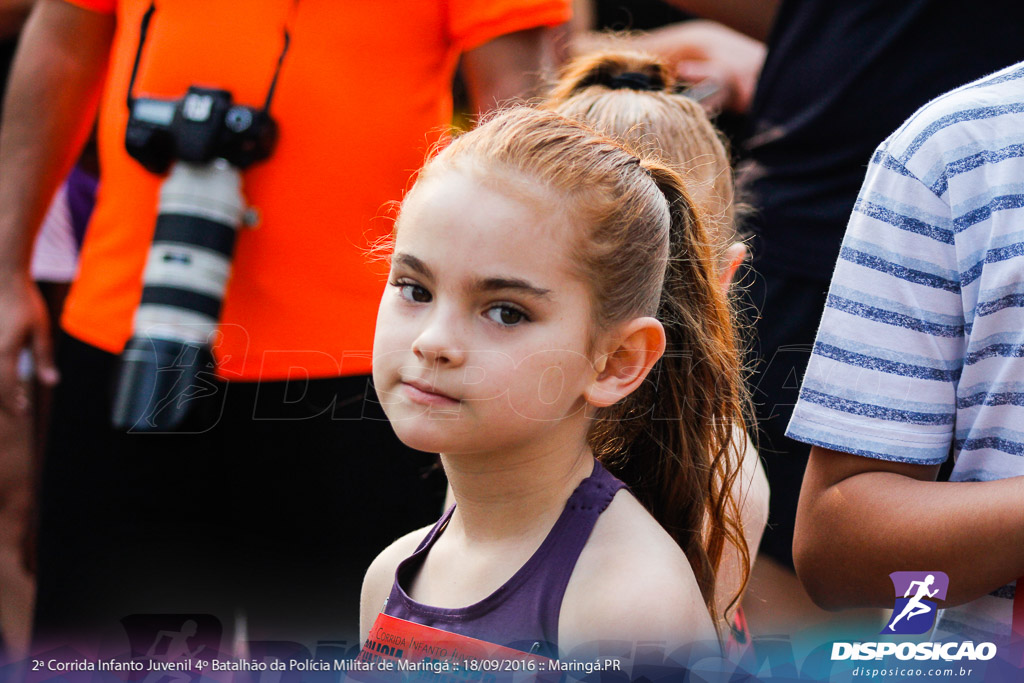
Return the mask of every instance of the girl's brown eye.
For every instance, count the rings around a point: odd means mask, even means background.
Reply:
[[[408,301],[419,303],[426,303],[431,301],[431,296],[429,291],[419,285],[411,284],[405,284],[399,283],[398,286],[402,297]]]
[[[501,319],[502,323],[510,325],[518,323],[522,318],[522,314],[514,309],[508,309],[506,308],[501,310]]]
[[[505,326],[514,326],[528,320],[526,314],[517,308],[507,305],[499,305],[493,307],[487,311],[487,316],[493,321]]]

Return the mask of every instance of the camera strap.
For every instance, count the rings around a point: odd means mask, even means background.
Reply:
[[[140,35],[128,88],[127,101],[129,112],[133,110],[135,102],[135,86],[144,46],[147,38],[152,18],[156,11],[156,1],[152,0],[140,23]],[[270,108],[283,63],[290,46],[290,28],[296,16],[299,0],[291,0],[291,7],[283,31],[283,45],[282,50],[278,57],[276,65],[263,106],[263,113],[269,115]]]

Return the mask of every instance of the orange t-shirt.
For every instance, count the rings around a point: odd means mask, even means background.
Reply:
[[[318,377],[369,373],[376,311],[388,269],[368,255],[368,247],[391,230],[388,202],[400,199],[412,175],[451,118],[451,80],[459,54],[506,33],[566,21],[570,0],[249,0],[245,3],[198,0],[158,1],[140,66],[135,95],[179,99],[191,84],[230,90],[236,103],[262,105],[282,47],[285,27],[290,27],[291,44],[281,71],[271,110],[281,132],[273,157],[243,172],[243,195],[261,216],[257,228],[241,228],[221,319],[222,336],[216,350],[224,377],[244,379],[283,379],[297,374]],[[141,278],[155,222],[157,191],[162,179],[148,173],[125,153],[126,95],[142,17],[150,0],[67,0],[87,9],[118,14],[106,88],[101,103],[99,138],[102,178],[97,204],[82,252],[79,274],[67,302],[62,324],[71,335],[110,352],[119,353],[131,333],[134,312],[141,297]]]

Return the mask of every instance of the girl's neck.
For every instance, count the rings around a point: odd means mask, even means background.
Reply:
[[[568,498],[582,480],[593,472],[593,457],[589,447],[583,441],[570,443],[551,442],[543,451],[526,455],[505,453],[442,454],[441,458],[457,504],[457,511],[451,522],[447,533],[455,533],[474,543],[497,542],[548,530],[561,513]]]

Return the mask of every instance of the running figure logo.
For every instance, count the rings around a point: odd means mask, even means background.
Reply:
[[[933,627],[937,611],[937,604],[932,599],[946,600],[949,580],[945,573],[937,571],[925,572],[905,572],[890,573],[896,595],[892,618],[881,634],[924,634]]]

